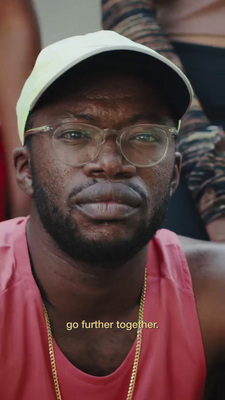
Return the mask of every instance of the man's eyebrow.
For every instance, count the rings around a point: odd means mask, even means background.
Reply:
[[[136,114],[132,116],[129,120],[130,123],[136,123],[145,120],[149,121],[149,123],[166,124],[170,123],[173,121],[172,117],[171,117],[156,113],[149,113],[143,114],[143,113],[141,114]]]
[[[89,122],[93,122],[95,121],[95,117],[89,114],[83,113],[78,113],[70,111],[66,111],[61,113],[58,115],[58,118],[62,119],[63,118],[76,119],[80,119],[85,120]]]
[[[171,122],[173,125],[173,119],[168,116],[156,113],[139,113],[141,114],[136,114],[127,120],[127,124],[133,124],[145,121],[145,122],[159,124],[171,125]],[[58,119],[69,119],[73,120],[76,119],[80,120],[84,120],[91,123],[96,123],[96,117],[90,114],[73,112],[74,111],[65,111],[63,112],[58,114]]]

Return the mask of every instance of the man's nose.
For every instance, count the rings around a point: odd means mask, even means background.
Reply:
[[[136,167],[128,162],[124,157],[121,152],[120,147],[117,143],[115,138],[107,138],[102,145],[99,155],[93,160],[85,165],[83,169],[84,173],[89,176],[93,176],[105,175],[109,178],[116,178],[128,176],[132,176],[136,174]]]

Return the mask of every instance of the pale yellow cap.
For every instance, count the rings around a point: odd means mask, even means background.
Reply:
[[[51,84],[72,67],[93,56],[106,52],[125,50],[137,53],[137,56],[144,54],[156,60],[164,65],[163,74],[166,75],[171,69],[174,73],[175,78],[172,83],[168,77],[168,90],[179,108],[180,118],[184,114],[191,102],[193,93],[190,83],[182,71],[171,62],[153,50],[143,45],[136,43],[131,40],[112,31],[100,31],[86,35],[71,37],[57,42],[43,49],[40,53],[31,74],[25,83],[17,104],[17,114],[19,134],[22,144],[24,140],[24,130],[28,116],[41,96]],[[121,59],[118,56],[118,67]]]

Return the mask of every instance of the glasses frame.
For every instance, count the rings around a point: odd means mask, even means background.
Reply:
[[[81,167],[91,162],[98,157],[102,149],[102,147],[105,142],[105,135],[109,132],[117,134],[116,141],[122,155],[126,160],[130,164],[138,168],[146,168],[154,166],[162,162],[166,156],[169,147],[170,133],[174,138],[177,137],[180,129],[181,122],[179,119],[177,128],[165,125],[153,124],[137,124],[125,127],[119,130],[106,128],[102,129],[93,125],[82,123],[77,122],[79,121],[74,121],[49,125],[45,125],[27,130],[24,134],[24,141],[30,135],[42,135],[51,131],[54,131],[51,140],[52,148],[56,157],[57,155],[54,150],[53,140],[55,135],[60,127],[67,125],[75,124],[90,127],[98,130],[102,140],[100,144],[99,150],[97,154],[93,158],[88,161],[84,163],[76,164],[68,164],[58,158],[63,164],[70,166],[77,167]],[[162,129],[165,134],[167,138],[167,144],[165,152],[161,158],[156,162],[152,164],[142,165],[136,164],[129,160],[123,152],[121,145],[121,139],[126,132],[130,129],[136,127],[141,127],[150,126]]]

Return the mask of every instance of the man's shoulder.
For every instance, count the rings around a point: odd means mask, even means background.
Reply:
[[[191,275],[207,274],[208,277],[211,270],[212,276],[219,273],[220,270],[223,275],[225,272],[225,243],[208,242],[206,241],[198,240],[182,236],[179,236],[179,239],[188,263]]]
[[[16,218],[0,222],[0,250],[2,246],[3,247],[12,245],[13,237],[17,229],[19,229],[19,227],[22,223],[23,225],[27,219],[26,217],[19,217],[17,218]]]
[[[27,219],[28,218],[23,217],[12,219],[0,223],[0,292],[4,291],[12,281],[12,277],[14,276],[14,267],[16,263],[16,258],[18,255],[18,248],[23,254],[24,242],[26,241],[25,236],[25,227]]]

